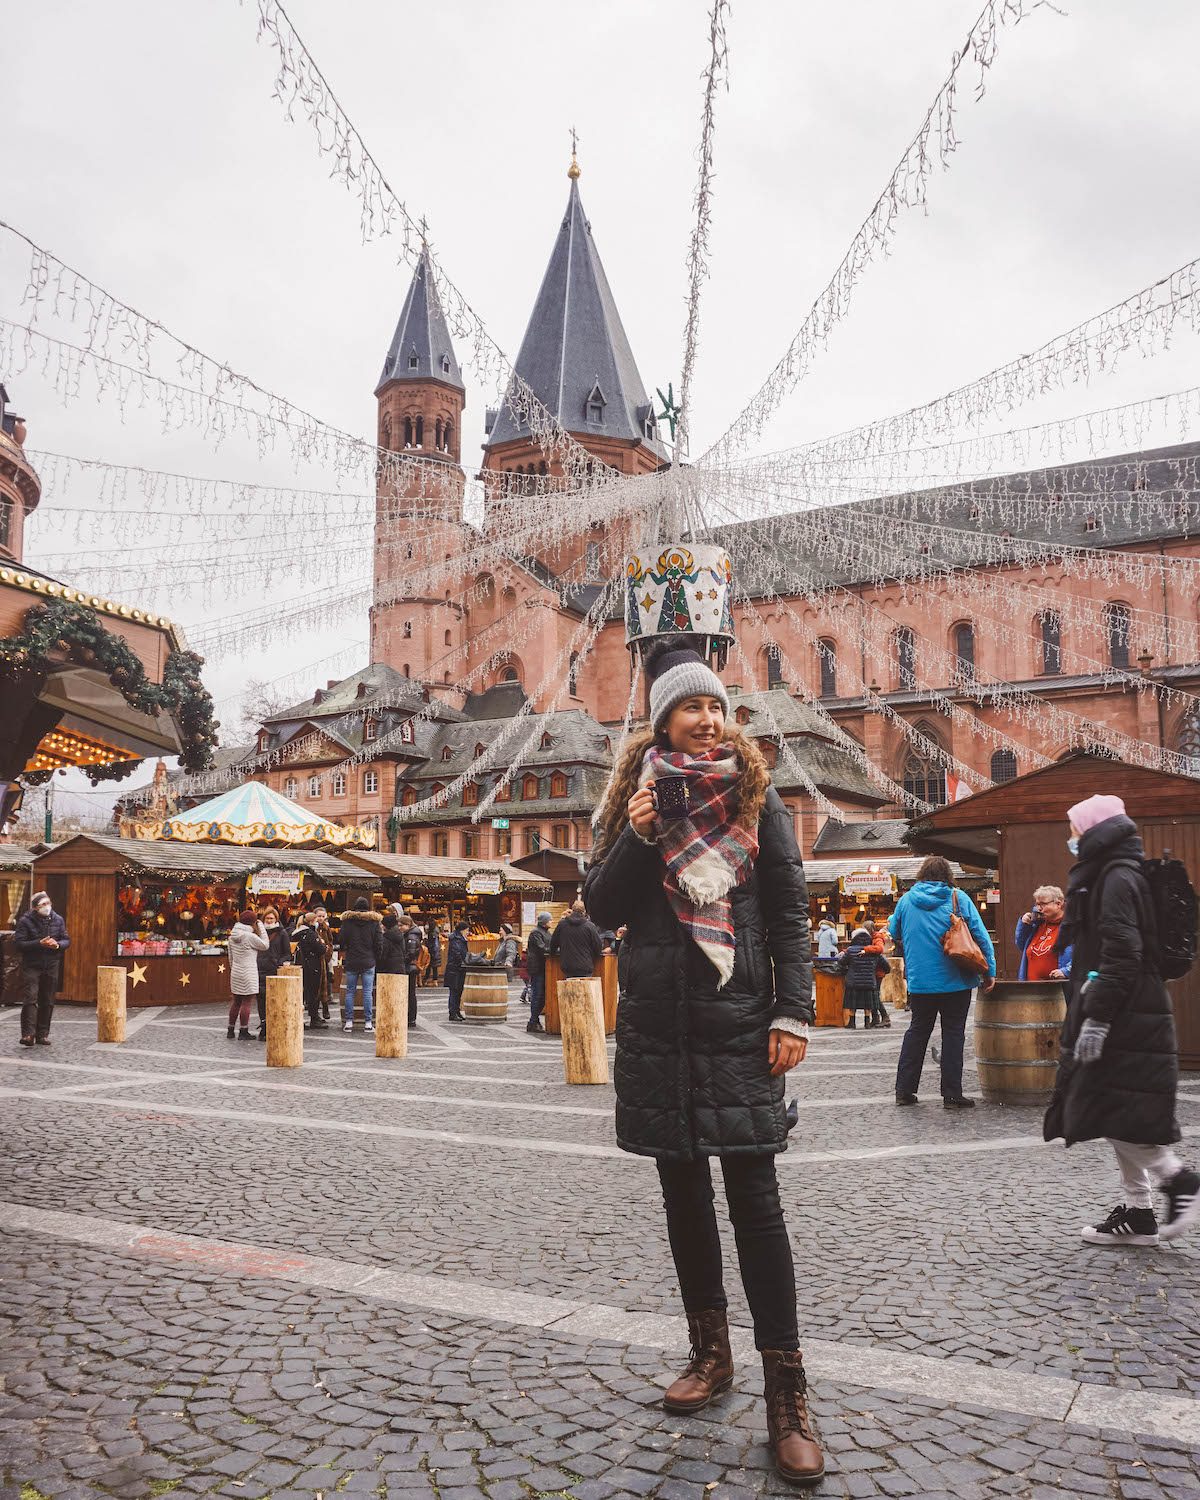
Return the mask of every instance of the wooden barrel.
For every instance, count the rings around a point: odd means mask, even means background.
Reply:
[[[508,998],[507,974],[504,968],[469,967],[466,971],[466,978],[462,994],[462,1011],[466,1021],[480,1023],[503,1023],[507,1020]]]
[[[1057,981],[1027,982],[998,980],[990,993],[977,995],[975,1025],[976,1059],[983,1097],[991,1102],[1046,1105],[1053,1090],[1057,1073],[1060,1031],[1066,1011],[1063,985]]]

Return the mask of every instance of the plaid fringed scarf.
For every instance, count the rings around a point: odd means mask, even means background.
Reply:
[[[673,912],[719,973],[719,989],[727,983],[733,973],[735,942],[729,893],[747,877],[758,850],[757,832],[735,822],[734,789],[741,770],[736,755],[727,745],[693,755],[650,747],[645,754],[639,785],[644,787],[657,777],[686,776],[691,804],[686,817],[656,822],[655,836],[666,865],[664,887]]]

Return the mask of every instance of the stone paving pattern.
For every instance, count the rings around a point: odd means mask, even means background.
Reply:
[[[26,1500],[181,1493],[319,1500],[331,1493],[520,1500],[536,1494],[681,1500],[790,1493],[767,1469],[758,1369],[742,1366],[732,1394],[693,1420],[667,1416],[657,1403],[680,1353],[592,1342],[278,1283],[252,1274],[28,1236],[4,1242],[0,1314],[0,1493]],[[228,1043],[212,1008],[164,1015],[119,1048],[96,1049],[84,1013],[60,1009],[49,1053],[19,1054],[11,1015],[1,1015],[0,1090],[47,1092],[47,1098],[0,1097],[6,1156],[0,1198],[23,1204],[641,1310],[673,1312],[679,1307],[650,1161],[548,1154],[512,1144],[515,1138],[612,1145],[610,1089],[567,1089],[555,1041],[527,1039],[517,1024],[445,1038],[417,1031],[406,1063],[377,1062],[361,1035],[311,1038],[304,1070],[265,1070],[254,1044]],[[929,1154],[877,1159],[780,1163],[801,1288],[801,1330],[822,1337],[1184,1396],[1200,1388],[1200,1238],[1149,1252],[1093,1250],[1077,1241],[1078,1225],[1113,1202],[1112,1166],[1102,1146],[945,1152],[936,1148],[1037,1134],[1037,1115],[982,1105],[966,1116],[943,1112],[927,1073],[921,1109],[895,1111],[890,1090],[903,1019],[889,1033],[819,1033],[795,1083],[800,1100],[878,1100],[802,1110],[793,1140],[799,1153],[910,1144]],[[819,1495],[1200,1497],[1200,1453],[1180,1443],[818,1381],[811,1402],[830,1465]],[[461,1132],[462,1143],[307,1129],[306,1119]],[[189,1104],[285,1117],[282,1124],[167,1113]],[[728,1241],[732,1317],[749,1323]],[[532,1104],[604,1110],[604,1115],[537,1113]],[[448,1106],[404,1100],[417,1093],[462,1101]],[[438,997],[423,1000],[423,1015],[444,1016]]]

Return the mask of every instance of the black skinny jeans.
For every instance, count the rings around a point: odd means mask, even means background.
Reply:
[[[722,1156],[722,1173],[743,1284],[753,1319],[757,1349],[797,1350],[798,1344],[795,1279],[792,1251],[783,1217],[773,1154]],[[687,1161],[658,1161],[669,1237],[686,1312],[692,1315],[708,1309],[726,1309],[721,1250],[708,1157]]]

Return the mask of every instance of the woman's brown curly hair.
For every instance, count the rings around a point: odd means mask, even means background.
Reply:
[[[627,804],[637,789],[646,750],[654,743],[664,750],[670,749],[666,733],[646,729],[631,739],[618,765],[601,808],[598,823],[598,845],[602,850],[611,847],[628,821]],[[730,745],[737,754],[741,769],[734,791],[738,822],[748,828],[756,828],[763,809],[770,780],[765,760],[756,743],[745,736],[737,726],[727,722],[721,743]]]

